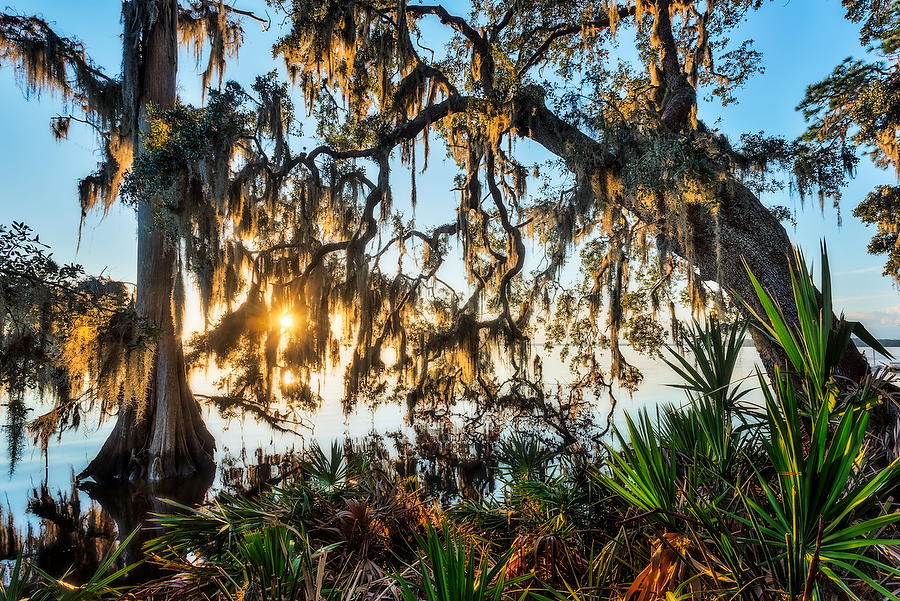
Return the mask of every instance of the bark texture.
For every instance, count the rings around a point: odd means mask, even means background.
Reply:
[[[690,248],[686,248],[683,240],[675,236],[665,236],[668,248],[697,269],[704,280],[715,281],[726,290],[747,302],[759,313],[763,313],[745,267],[744,262],[782,307],[787,318],[795,322],[797,317],[790,279],[789,258],[793,252],[791,241],[784,227],[751,190],[734,177],[721,181],[717,216],[699,206],[690,207],[686,221],[694,228]],[[512,122],[517,134],[531,139],[565,161],[569,169],[574,173],[601,180],[620,177],[627,158],[596,141],[574,126],[561,119],[544,105],[542,91],[527,87],[517,98]],[[631,201],[626,194],[614,199],[641,221],[663,232],[673,230],[666,226],[665,220],[676,216]],[[764,366],[770,372],[773,365],[785,363],[781,348],[757,329],[752,327],[751,335]],[[858,383],[868,372],[869,366],[864,356],[851,344],[842,362],[840,375]]]
[[[154,222],[154,200],[146,200],[138,206],[137,311],[157,327],[156,350],[145,399],[125,404],[120,409],[114,429],[96,457],[80,476],[102,481],[146,478],[150,480],[185,477],[209,471],[214,465],[215,440],[204,425],[199,407],[188,385],[179,325],[174,320],[173,295],[176,273],[177,249],[166,237],[164,229]],[[126,35],[125,52],[137,53],[136,109],[137,126],[134,131],[145,132],[149,131],[148,106],[166,108],[174,106],[176,98],[178,4],[176,0],[139,3],[138,10],[129,12],[142,22],[125,24],[126,29],[140,27],[141,31],[139,48],[130,47]],[[142,142],[139,134],[135,142],[138,154],[142,151]]]

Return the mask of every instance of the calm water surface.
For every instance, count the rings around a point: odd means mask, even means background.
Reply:
[[[217,464],[226,459],[241,467],[255,463],[255,449],[274,454],[307,447],[314,440],[325,446],[335,440],[360,439],[373,432],[412,431],[404,421],[405,408],[395,404],[383,404],[374,408],[358,405],[351,414],[345,414],[342,403],[342,379],[339,373],[324,380],[321,392],[323,404],[318,411],[302,416],[311,428],[298,428],[297,433],[282,433],[252,419],[226,419],[210,408],[204,408],[206,422],[217,443]],[[82,470],[98,451],[112,427],[113,419],[99,426],[85,418],[79,431],[66,433],[61,439],[52,441],[46,458],[36,447],[29,446],[11,474],[6,443],[0,444],[0,499],[5,514],[12,513],[19,528],[30,522],[37,527],[39,520],[26,514],[27,499],[32,489],[46,483],[51,491],[70,489],[72,476]],[[684,397],[681,391],[670,386],[678,381],[673,371],[661,360],[653,360],[631,353],[625,348],[626,358],[643,371],[644,381],[640,389],[630,397],[626,391],[614,391],[618,403],[614,421],[621,422],[624,412],[646,407],[652,410],[658,404],[681,401]],[[736,377],[747,377],[744,386],[756,389],[754,365],[758,358],[754,348],[743,347],[736,370]],[[565,383],[571,380],[568,368],[562,365],[557,356],[544,355],[544,382],[550,387],[557,381]],[[202,377],[195,377],[192,383],[195,392],[209,394],[216,392]],[[610,408],[605,395],[595,401],[598,414],[604,417]],[[871,349],[865,349],[871,363],[883,358],[873,357]],[[218,470],[213,488],[221,484],[221,474]],[[895,357],[900,356],[900,348],[891,348]],[[749,398],[759,398],[755,391]],[[0,412],[0,422],[6,418]]]

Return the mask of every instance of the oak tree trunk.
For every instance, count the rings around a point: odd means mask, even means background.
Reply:
[[[147,478],[151,480],[184,477],[213,468],[214,439],[203,423],[199,405],[193,397],[188,384],[179,324],[174,322],[173,295],[176,273],[177,249],[166,237],[164,229],[155,222],[155,199],[143,200],[138,208],[137,297],[135,309],[157,327],[156,347],[145,398],[121,406],[114,429],[96,457],[81,475],[100,481]],[[166,108],[174,106],[176,99],[177,49],[177,0],[158,0],[154,2],[143,2],[135,17],[149,20],[139,24],[125,23],[126,28],[140,25],[142,29],[140,49],[125,48],[125,52],[139,52],[137,132],[149,131],[147,116],[148,106]],[[143,151],[140,134],[135,143],[138,155]]]
[[[686,205],[688,213],[685,219],[666,210],[648,206],[624,194],[613,200],[619,203],[640,221],[663,232],[674,232],[665,239],[668,248],[698,270],[704,280],[717,282],[723,289],[747,302],[759,313],[764,314],[743,262],[781,306],[789,320],[796,322],[797,316],[790,279],[789,258],[793,253],[791,241],[784,227],[750,189],[734,177],[720,181],[717,215],[700,205]],[[564,160],[573,173],[588,180],[600,180],[622,177],[624,158],[553,113],[544,104],[542,91],[528,87],[514,101],[512,124],[517,134],[531,139]],[[784,364],[784,357],[776,344],[753,327],[751,334],[762,361],[768,371],[776,363]],[[842,362],[841,375],[858,382],[870,369],[863,355],[851,344]],[[692,231],[688,249],[681,238],[675,223],[667,224],[669,218],[688,224]]]
[[[791,284],[788,257],[792,251],[791,242],[783,226],[747,187],[736,181],[730,181],[727,187],[728,192],[720,200],[718,245],[716,241],[715,220],[701,216],[691,221],[695,224],[694,248],[695,256],[694,264],[705,279],[717,281],[726,289],[748,302],[758,314],[765,315],[742,262],[747,265],[780,306],[789,320],[797,324],[798,317]],[[884,402],[872,409],[868,433],[877,441],[872,458],[877,465],[885,465],[900,455],[900,413],[895,402]],[[836,374],[838,386],[853,388],[870,373],[870,365],[858,348],[851,342],[840,363]],[[773,364],[785,365],[786,359],[781,348],[757,328],[751,328],[751,335],[762,362],[771,377]],[[885,390],[889,394],[895,394],[896,390]]]
[[[682,255],[689,256],[703,279],[716,282],[731,294],[748,303],[759,315],[765,315],[747,273],[748,267],[781,307],[789,321],[797,323],[797,311],[791,284],[789,259],[794,251],[785,228],[748,188],[738,181],[732,180],[723,185],[717,218],[698,208],[689,220],[694,229],[692,254],[680,249]],[[860,381],[869,371],[868,361],[852,343],[840,364],[839,375],[855,382]],[[785,358],[779,346],[753,326],[750,331],[761,360],[768,371],[775,363],[784,366]]]
[[[793,252],[791,241],[784,227],[751,190],[733,176],[721,182],[716,215],[701,206],[689,206],[686,221],[693,230],[688,249],[678,235],[667,236],[666,243],[671,250],[697,269],[703,279],[717,282],[723,289],[749,303],[758,314],[764,314],[747,272],[748,267],[781,307],[788,319],[796,323],[797,315],[790,279],[789,258]],[[532,139],[563,160],[574,174],[587,178],[621,177],[624,159],[571,124],[559,118],[544,105],[542,91],[526,87],[515,101],[512,125],[517,134]],[[894,403],[886,402],[873,410],[869,431],[880,443],[880,460],[889,461],[900,455],[900,411]],[[853,387],[871,371],[865,356],[851,343],[840,364],[837,375],[840,385]],[[637,219],[662,231],[676,231],[665,220],[681,218],[637,203],[623,195],[616,199]],[[751,328],[751,335],[764,367],[770,375],[775,364],[785,365],[786,359],[781,348],[757,328]]]

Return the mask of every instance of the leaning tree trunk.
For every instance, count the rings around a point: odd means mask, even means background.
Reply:
[[[793,248],[786,230],[750,189],[734,177],[721,181],[717,215],[700,206],[690,207],[685,220],[693,230],[688,249],[679,235],[668,236],[666,242],[669,248],[698,270],[703,279],[716,282],[727,291],[749,303],[757,313],[764,314],[747,272],[748,267],[781,307],[788,319],[797,323],[797,311],[792,292],[789,263]],[[531,139],[562,159],[576,176],[598,183],[621,177],[626,159],[555,115],[543,102],[543,91],[526,87],[514,101],[512,125],[517,134]],[[879,438],[885,458],[890,460],[900,455],[900,416],[894,403],[885,403],[873,413],[869,432]],[[839,366],[840,380],[853,387],[869,373],[871,367],[861,352],[851,343]],[[639,220],[664,232],[677,230],[665,222],[673,216],[620,195],[616,200]],[[786,365],[782,348],[756,328],[752,328],[751,335],[764,367],[771,375],[774,364]]]
[[[746,271],[747,266],[778,303],[790,321],[797,324],[798,318],[791,284],[788,258],[792,252],[791,242],[784,227],[747,187],[733,179],[724,186],[725,193],[720,197],[717,236],[715,219],[707,215],[698,215],[690,220],[696,230],[693,240],[694,264],[704,279],[717,281],[727,290],[749,303],[758,314],[765,315]],[[884,465],[900,456],[900,414],[894,402],[884,402],[871,411],[868,433],[878,441],[873,459],[878,463]],[[852,341],[837,368],[838,385],[853,388],[870,373],[869,363]],[[786,358],[781,348],[758,328],[751,328],[751,335],[764,366],[771,377],[774,364],[785,365]],[[885,394],[894,395],[895,390],[885,390]]]
[[[723,289],[747,302],[759,313],[763,312],[745,267],[744,262],[784,310],[787,318],[796,323],[797,312],[791,287],[789,261],[793,247],[785,228],[748,188],[734,177],[719,182],[719,201],[716,215],[700,205],[687,205],[688,216],[673,216],[669,212],[648,206],[624,195],[614,199],[643,223],[663,232],[674,232],[665,238],[668,248],[697,269],[704,280],[717,282]],[[622,178],[626,158],[555,115],[543,102],[543,91],[526,87],[514,102],[512,124],[517,134],[531,139],[564,160],[574,174],[603,188],[605,182]],[[762,361],[768,371],[775,364],[784,364],[784,358],[777,344],[754,328],[751,334]],[[858,381],[868,373],[870,366],[852,343],[842,362],[840,375]],[[691,227],[690,248],[676,231],[685,222]],[[666,224],[668,219],[677,219],[679,223]]]
[[[779,304],[789,321],[797,323],[798,318],[790,277],[790,261],[793,251],[792,243],[784,227],[748,187],[736,180],[723,182],[718,208],[718,215],[714,217],[700,207],[688,219],[694,230],[692,253],[679,249],[682,255],[690,258],[704,280],[715,281],[731,294],[748,303],[760,316],[765,314],[747,273],[748,267]],[[779,346],[757,328],[751,328],[751,335],[764,366],[769,370],[776,364],[784,365],[786,359]],[[868,361],[852,343],[839,366],[840,375],[858,383],[869,371]]]
[[[147,477],[152,480],[189,476],[213,468],[214,439],[203,423],[199,405],[193,397],[187,381],[180,327],[176,327],[173,309],[173,293],[176,274],[177,249],[168,241],[164,231],[155,221],[155,199],[141,201],[138,208],[137,311],[157,327],[156,346],[145,399],[133,400],[121,407],[114,429],[96,457],[80,476],[103,480]],[[135,18],[152,19],[141,23],[125,23],[125,27],[142,27],[140,49],[125,47],[125,52],[138,52],[141,60],[138,71],[137,132],[149,131],[147,116],[148,106],[166,108],[174,106],[176,99],[177,47],[177,0],[153,1],[156,9],[152,17],[147,17],[151,6],[143,6],[134,12]],[[134,144],[139,155],[142,151],[142,140],[139,134]]]

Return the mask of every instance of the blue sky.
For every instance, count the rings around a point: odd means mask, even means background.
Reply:
[[[73,123],[69,140],[56,144],[49,131],[49,118],[64,110],[59,101],[50,94],[28,101],[17,86],[13,71],[5,65],[0,66],[0,140],[0,182],[0,222],[26,221],[52,246],[58,261],[79,261],[92,273],[102,273],[133,282],[135,270],[135,224],[132,210],[116,205],[108,215],[90,214],[84,228],[80,251],[76,252],[79,211],[75,190],[77,180],[94,169],[99,158],[92,132]],[[750,81],[738,94],[740,102],[732,106],[702,105],[700,117],[733,138],[744,132],[762,131],[792,137],[804,131],[803,117],[794,110],[808,84],[824,77],[842,58],[865,54],[858,42],[856,26],[845,21],[839,0],[776,0],[750,16],[743,35],[754,38],[764,57],[766,72]],[[811,258],[817,256],[820,238],[828,239],[838,305],[851,317],[863,319],[876,335],[900,337],[900,294],[889,279],[881,276],[882,258],[868,255],[864,248],[873,231],[852,217],[852,209],[875,185],[896,182],[894,175],[863,162],[856,178],[844,191],[842,205],[843,226],[838,228],[835,211],[828,206],[822,214],[815,199],[808,199],[805,206],[785,193],[763,199],[768,204],[783,204],[797,209],[799,225],[789,233]],[[60,34],[80,37],[95,60],[111,74],[119,72],[119,0],[16,0],[7,10],[24,14],[40,14],[50,21]],[[238,61],[230,67],[227,76],[246,84],[256,75],[282,66],[270,55],[275,33],[262,33],[256,23],[246,23],[247,36]],[[446,209],[451,198],[449,176],[453,170],[445,166],[418,178],[420,203],[417,216],[423,226],[445,221],[446,215],[430,214],[429,199]],[[186,56],[178,79],[182,101],[199,103],[200,81]],[[262,0],[236,0],[239,6],[266,12]]]

